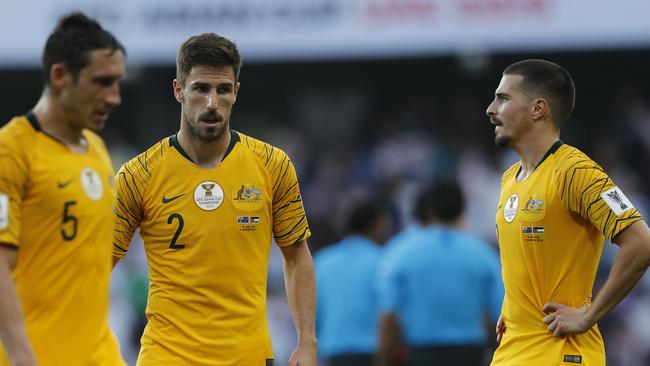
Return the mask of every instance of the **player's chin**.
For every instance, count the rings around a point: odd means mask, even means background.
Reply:
[[[501,147],[506,147],[510,146],[510,138],[507,136],[501,134],[497,134],[495,137],[495,142],[496,146]]]
[[[203,128],[199,136],[201,140],[206,141],[211,141],[218,140],[223,134],[225,129],[222,125],[221,127],[207,127]]]
[[[94,132],[97,132],[103,129],[105,124],[105,122],[101,122],[95,121],[94,120],[85,124],[85,128]]]

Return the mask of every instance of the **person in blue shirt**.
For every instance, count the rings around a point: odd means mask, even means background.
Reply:
[[[407,351],[406,362],[407,366],[481,366],[487,355],[487,316],[494,323],[498,318],[503,298],[503,290],[497,253],[490,245],[462,231],[464,200],[459,184],[454,181],[441,181],[433,184],[420,198],[428,209],[423,228],[416,233],[406,236],[389,251],[391,258],[386,258],[378,270],[377,289],[381,317],[380,328],[380,342],[377,353],[378,366],[393,366],[393,355],[402,343],[406,345]]]
[[[317,306],[316,327],[319,344],[319,355],[327,360],[329,366],[373,366],[373,358],[377,345],[378,323],[379,315],[374,283],[377,271],[376,267],[381,257],[381,244],[388,236],[391,225],[391,212],[388,206],[378,199],[369,200],[353,205],[348,217],[343,240],[322,250],[315,255],[314,259],[317,282]]]

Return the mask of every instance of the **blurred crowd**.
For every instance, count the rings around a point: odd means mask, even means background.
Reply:
[[[313,235],[309,241],[312,252],[316,253],[342,238],[342,218],[355,198],[372,195],[384,197],[395,209],[393,235],[413,224],[412,213],[416,195],[435,178],[456,178],[461,183],[466,199],[466,230],[496,247],[495,216],[501,174],[518,159],[512,151],[498,149],[493,142],[493,129],[484,113],[500,77],[501,67],[522,57],[502,56],[493,63],[476,68],[465,65],[463,60],[447,59],[300,65],[245,65],[242,71],[242,86],[231,125],[234,129],[277,145],[292,157],[299,175],[304,203]],[[650,208],[650,93],[644,90],[648,75],[642,58],[634,53],[618,57],[634,63],[627,71],[605,68],[611,58],[585,68],[592,58],[588,55],[559,56],[553,60],[563,64],[574,76],[578,93],[576,110],[562,134],[563,141],[581,149],[602,165],[647,220]],[[124,86],[124,106],[115,112],[104,134],[116,167],[159,139],[177,130],[179,109],[171,95],[172,69],[133,69]],[[600,323],[607,350],[608,366],[650,366],[650,275],[646,275],[637,288]],[[113,276],[111,322],[121,342],[124,355],[132,363],[137,354],[139,337],[145,323],[144,314],[147,284],[146,261],[141,243],[136,242]],[[269,323],[278,365],[284,365],[294,345],[295,335],[284,295],[281,254],[274,248],[270,259],[268,305]],[[617,251],[616,246],[606,243],[594,290],[595,294],[604,281]],[[29,73],[25,86],[32,89],[22,93],[23,102],[9,105],[11,110],[3,109],[3,120],[9,120],[17,105],[30,105],[37,96],[33,94],[37,77]]]

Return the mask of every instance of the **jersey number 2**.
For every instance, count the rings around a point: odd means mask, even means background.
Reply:
[[[177,213],[172,213],[168,218],[167,223],[171,225],[174,220],[174,219],[178,219],[178,227],[171,240],[169,247],[171,249],[180,249],[185,248],[186,244],[178,244],[177,241],[183,229],[184,225],[184,220],[181,214]]]

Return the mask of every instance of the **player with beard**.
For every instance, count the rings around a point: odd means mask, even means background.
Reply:
[[[574,107],[575,88],[569,73],[559,65],[544,60],[525,60],[506,67],[494,97],[486,112],[495,128],[495,143],[500,146],[513,148],[521,159],[503,174],[496,221],[505,290],[505,297],[496,331],[499,344],[491,365],[587,365],[592,366],[605,365],[605,352],[602,338],[596,323],[627,295],[645,272],[650,262],[650,229],[631,203],[600,166],[579,150],[560,141],[560,129]],[[594,300],[591,293],[605,237],[621,247],[607,279]]]
[[[177,57],[177,77],[173,82],[174,95],[181,106],[181,124],[178,133],[161,141],[124,165],[116,175],[117,200],[114,242],[114,263],[125,256],[134,231],[139,228],[147,256],[150,278],[149,295],[146,313],[148,322],[142,338],[138,365],[273,365],[273,356],[266,318],[266,285],[269,254],[273,238],[284,254],[285,281],[288,299],[298,336],[298,344],[290,360],[289,365],[311,366],[316,364],[315,313],[315,284],[312,258],[306,242],[310,233],[303,207],[295,169],[289,157],[280,149],[231,129],[229,118],[239,90],[240,58],[236,46],[227,39],[211,33],[190,37],[179,49]]]

